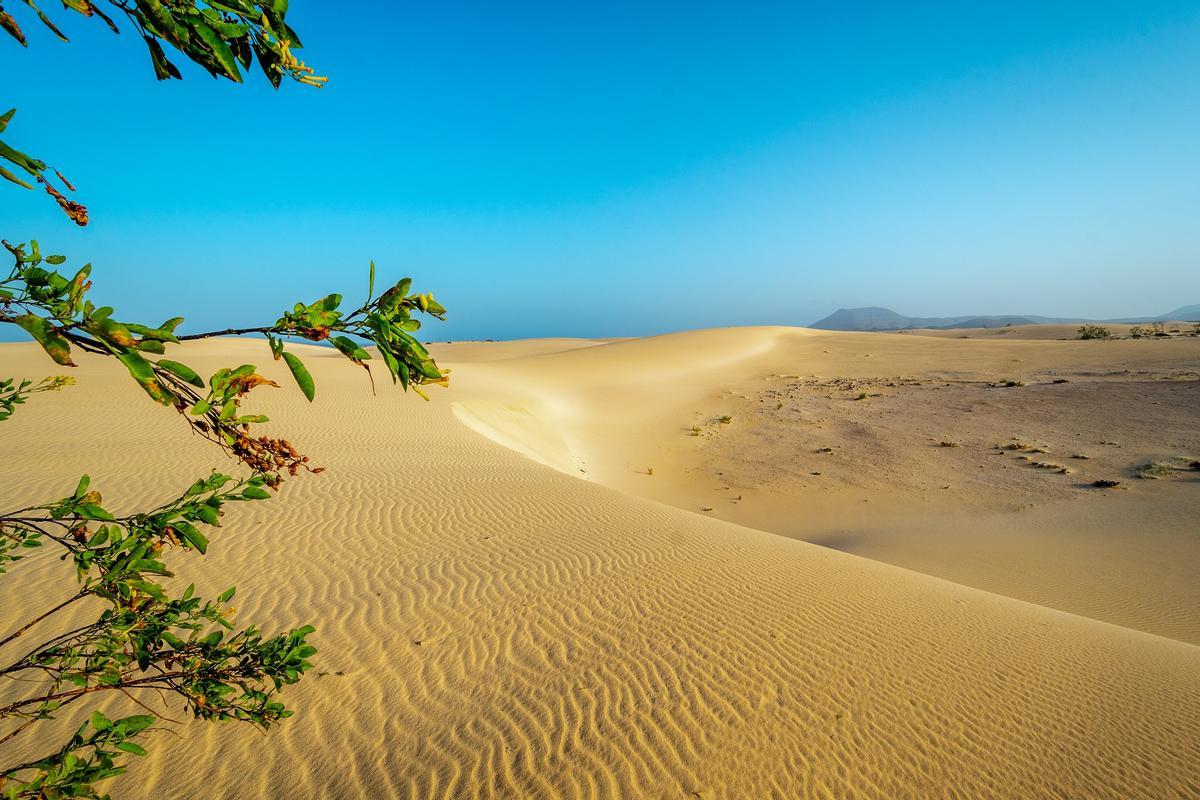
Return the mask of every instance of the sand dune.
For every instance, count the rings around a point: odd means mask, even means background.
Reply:
[[[1200,354],[1192,344],[1131,342],[994,342],[760,328],[699,332],[591,346],[504,345],[502,360],[489,359],[484,344],[445,347],[455,384],[427,404],[388,390],[372,397],[360,371],[321,348],[304,348],[319,391],[310,407],[258,342],[220,341],[186,346],[187,360],[204,371],[248,360],[283,383],[254,404],[329,471],[287,483],[278,502],[239,506],[193,570],[204,590],[219,590],[236,576],[243,618],[278,625],[317,623],[318,670],[288,694],[299,714],[265,738],[237,726],[186,724],[152,742],[151,756],[111,787],[115,795],[133,797],[549,797],[1186,798],[1200,795],[1200,647],[1183,640],[1195,632],[1186,536],[1173,543],[1174,576],[1117,542],[1101,555],[1136,582],[1157,577],[1157,598],[1069,586],[1060,595],[1087,599],[1096,609],[1055,608],[933,576],[768,532],[778,513],[796,519],[793,536],[817,533],[865,488],[881,506],[923,511],[910,480],[886,499],[871,470],[900,475],[906,468],[863,438],[862,480],[817,503],[796,488],[789,465],[810,473],[785,446],[782,423],[750,411],[816,373],[822,381],[918,374],[946,379],[1017,376],[1031,384],[1061,373],[1143,371],[1148,387],[1184,387],[1160,434],[1182,447],[1195,444],[1170,421],[1190,410],[1197,383],[1150,378],[1185,370]],[[218,451],[186,435],[171,413],[154,409],[113,365],[83,358],[72,391],[40,397],[1,427],[0,505],[62,495],[85,470],[115,507],[166,496],[223,460]],[[1037,499],[1057,509],[1094,502],[1129,504],[1131,515],[1170,505],[1194,517],[1196,485],[1183,479],[1110,497]],[[749,500],[700,512],[709,471],[727,463],[745,483],[761,479],[761,530],[737,523]],[[62,564],[45,558],[0,581],[5,619],[61,589]],[[932,400],[934,389],[884,386],[856,412],[879,411],[856,423],[866,429]],[[1,345],[2,372],[35,377],[55,371],[32,345]],[[842,391],[804,385],[787,401],[850,426],[814,399]],[[963,489],[971,513],[1008,515],[985,490]],[[879,511],[870,541],[894,555],[905,551]],[[1183,620],[1177,637],[1149,632],[1173,614]],[[1122,602],[1149,621],[1118,626]],[[1033,472],[1000,488],[1032,492]],[[930,520],[955,503],[939,501],[924,512]],[[1065,570],[1060,583],[1083,582],[1083,575]],[[1072,548],[1088,559],[1086,536]]]
[[[694,332],[505,362],[502,368],[474,371],[465,383],[484,399],[461,399],[453,405],[462,420],[486,435],[552,467],[629,492],[716,517],[846,550],[981,588],[1200,644],[1200,543],[1191,532],[1200,504],[1200,473],[1181,471],[1171,480],[1149,481],[1133,478],[1140,464],[1172,458],[1188,463],[1199,454],[1200,340],[1095,342],[943,340],[894,335],[748,328]],[[1096,479],[1121,479],[1121,489],[1103,493],[1090,485]]]

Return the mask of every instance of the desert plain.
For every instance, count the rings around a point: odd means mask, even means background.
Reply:
[[[1062,325],[972,331],[856,333],[773,327],[701,330],[640,339],[449,343],[430,348],[453,379],[426,402],[367,377],[329,348],[296,345],[317,381],[311,406],[261,341],[222,339],[180,347],[199,372],[251,362],[282,388],[258,391],[247,404],[326,470],[286,481],[277,500],[234,507],[204,557],[186,563],[200,590],[213,593],[237,583],[240,614],[271,626],[316,625],[317,669],[284,696],[297,715],[264,736],[242,725],[179,722],[151,740],[144,763],[109,786],[115,796],[135,798],[1113,798],[1200,798],[1200,419],[1200,336],[1079,341]],[[232,470],[222,453],[144,397],[118,365],[82,355],[70,389],[37,397],[0,427],[0,508],[68,495],[85,471],[113,509],[167,499],[211,469]],[[71,590],[74,572],[47,552],[0,581],[5,626]],[[3,373],[34,379],[57,371],[35,344],[0,344]]]

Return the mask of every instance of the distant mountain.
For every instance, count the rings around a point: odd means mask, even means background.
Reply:
[[[1176,309],[1163,316],[1155,318],[1154,320],[1138,320],[1141,321],[1200,321],[1200,305],[1188,305]]]
[[[1075,317],[1047,317],[1036,315],[1015,315],[936,317],[909,317],[883,307],[843,308],[824,318],[811,324],[811,328],[826,330],[857,331],[890,331],[920,328],[944,329],[1005,327],[1011,325],[1048,324],[1054,323],[1067,324],[1091,322],[1138,323],[1158,321],[1200,321],[1200,305],[1188,305],[1159,316],[1098,320]]]
[[[921,328],[981,328],[1048,323],[1060,323],[1086,321],[1072,318],[1053,318],[1030,315],[936,317],[909,317],[882,307],[866,307],[851,309],[841,309],[809,326],[816,329],[854,331],[888,331]]]

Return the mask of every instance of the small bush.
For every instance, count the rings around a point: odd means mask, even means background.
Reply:
[[[1114,488],[1120,486],[1121,482],[1115,480],[1101,479],[1093,482],[1093,486],[1100,488]]]
[[[1171,473],[1175,471],[1170,465],[1159,462],[1150,462],[1139,467],[1136,474],[1139,479],[1146,479],[1150,480],[1168,477]]]
[[[1151,335],[1152,331],[1148,328],[1139,325],[1135,325],[1130,329],[1129,333],[1132,338],[1143,338]]]
[[[1088,324],[1078,327],[1078,338],[1082,340],[1097,339],[1105,339],[1110,338],[1111,334],[1110,330],[1102,326],[1091,324]]]
[[[730,424],[732,420],[732,416],[728,415],[724,415],[720,417],[719,416],[718,421],[722,424]]]
[[[945,440],[938,443],[940,447],[951,448],[956,448],[960,446],[959,442]]]

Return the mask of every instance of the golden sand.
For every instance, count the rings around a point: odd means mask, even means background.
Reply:
[[[284,696],[298,714],[264,737],[240,725],[185,723],[149,741],[150,754],[109,788],[116,797],[1009,798],[1191,798],[1200,796],[1200,545],[1195,534],[1200,481],[1189,475],[1144,482],[1130,476],[1138,461],[1198,453],[1200,340],[1071,342],[997,336],[980,340],[748,327],[607,343],[575,341],[453,344],[436,349],[454,384],[427,403],[386,388],[373,397],[361,371],[326,349],[299,346],[318,384],[311,407],[260,342],[223,340],[184,346],[182,358],[203,372],[248,361],[282,383],[248,402],[328,471],[290,480],[277,500],[234,507],[206,556],[180,569],[209,593],[237,582],[241,619],[276,627],[317,624],[317,671]],[[68,494],[85,470],[113,509],[167,498],[213,467],[231,468],[216,448],[188,435],[171,412],[154,408],[115,364],[83,357],[72,390],[37,397],[0,428],[0,508]],[[20,566],[0,582],[5,621],[64,591],[72,575],[49,557]],[[39,378],[56,370],[33,345],[0,345],[1,373]],[[1103,493],[1087,483],[1112,474],[1126,488]],[[1028,464],[1028,459],[1071,465],[1068,475]],[[1047,452],[994,450],[1012,440]]]

